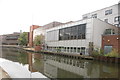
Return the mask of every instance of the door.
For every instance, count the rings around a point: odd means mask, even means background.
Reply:
[[[104,54],[106,54],[112,51],[112,46],[104,46]]]

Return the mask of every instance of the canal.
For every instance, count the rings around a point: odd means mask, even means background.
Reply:
[[[32,73],[36,72],[41,73],[47,77],[50,78],[118,78],[119,76],[119,71],[120,71],[118,66],[120,66],[117,64],[109,63],[97,61],[91,60],[79,59],[75,59],[59,56],[55,55],[45,54],[36,53],[28,52],[21,50],[13,48],[2,48],[2,55],[1,57],[6,60],[11,61],[14,63],[19,64],[28,68],[25,69],[27,69]],[[11,64],[6,65],[14,72],[15,68],[18,69],[17,66],[14,68],[10,67]],[[4,64],[3,62],[2,64]]]

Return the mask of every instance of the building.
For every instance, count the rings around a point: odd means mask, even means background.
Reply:
[[[62,23],[55,21],[53,22],[52,22],[43,26],[34,25],[30,26],[29,40],[29,47],[33,47],[33,43],[35,36],[43,34],[42,35],[46,34],[45,33],[45,30],[59,25],[62,24]]]
[[[83,19],[95,18],[99,18],[101,20],[116,26],[119,27],[120,27],[120,3],[113,5],[109,7],[104,8],[100,10],[95,11],[90,13],[84,14],[83,17],[82,15]]]
[[[20,33],[18,32],[13,32],[15,33],[11,34],[2,35],[2,44],[5,45],[18,45],[19,44],[18,39],[20,35]]]
[[[62,24],[64,24],[56,21],[53,22],[49,23],[45,25],[44,25],[41,27],[34,29],[33,34],[33,41],[35,37],[35,36],[39,35],[43,34],[41,35],[45,35],[45,32],[46,30],[57,26]]]
[[[42,35],[42,42],[41,40],[42,44],[42,49],[44,49],[45,41],[45,32],[46,30],[57,26],[62,24],[64,24],[56,21],[53,22],[49,23],[45,25],[44,25],[41,27],[34,29],[33,34],[33,42],[35,37],[35,36],[40,35]]]
[[[116,34],[112,34],[111,35],[112,31],[110,28],[108,31],[108,34],[106,34],[102,35],[102,49],[104,49],[104,53],[106,53],[106,54],[112,51],[112,49],[114,49],[118,51],[119,54],[120,52],[120,32],[119,33],[115,35]],[[118,28],[119,32],[120,30],[120,28]]]
[[[56,27],[46,30],[45,44],[47,45],[46,50],[52,51],[56,51],[55,52],[59,50],[60,52],[73,53],[81,53],[87,55],[91,54],[90,53],[90,49],[91,50],[93,49],[93,45],[95,49],[100,48],[101,48],[102,39],[101,35],[106,33],[104,32],[108,29],[112,29],[114,30],[114,34],[118,34],[118,28],[113,25],[107,23],[99,19],[95,18],[89,18],[91,19],[86,19],[82,20],[67,24],[58,26],[59,27]]]
[[[112,6],[99,10],[89,13],[83,15],[82,18],[83,16],[82,20],[77,21],[70,23],[58,26],[54,28],[48,29],[46,32],[45,42],[46,46],[46,50],[51,51],[58,51],[66,53],[81,53],[87,55],[91,54],[93,50],[100,50],[98,49],[102,48],[107,51],[107,47],[106,49],[107,44],[106,43],[103,39],[105,39],[106,41],[108,34],[113,40],[117,38],[118,39],[119,37],[119,29],[116,27],[120,27],[120,3],[119,3]],[[118,50],[120,47],[118,40],[117,40],[116,45],[112,47]],[[112,40],[110,44],[114,44],[114,42]],[[114,37],[114,38],[111,37],[115,36]],[[110,51],[109,49],[108,53]],[[118,47],[115,47],[116,46]],[[111,49],[112,51],[112,48]]]
[[[28,43],[29,47],[33,47],[33,35],[34,29],[41,27],[42,26],[35,25],[31,25],[33,26],[30,26],[29,39],[29,45]]]

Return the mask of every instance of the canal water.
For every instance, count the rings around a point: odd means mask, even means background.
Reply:
[[[119,74],[120,68],[118,64],[109,63],[96,61],[92,60],[76,59],[68,58],[60,56],[54,55],[44,54],[28,52],[17,49],[11,48],[3,48],[2,51],[2,57],[3,59],[11,61],[23,65],[21,66],[26,66],[28,70],[32,73],[36,72],[41,73],[49,78],[118,78],[119,76]],[[11,67],[10,69],[14,70],[16,69]],[[10,65],[12,64],[8,64],[8,68]],[[17,70],[17,67],[16,68]]]

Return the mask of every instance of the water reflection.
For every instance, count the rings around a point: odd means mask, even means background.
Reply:
[[[29,71],[34,72],[40,72],[45,75],[51,78],[118,78],[119,67],[118,66],[120,65],[114,64],[109,64],[111,63],[107,64],[102,62],[95,61],[81,60],[68,58],[57,56],[48,55],[44,54],[36,53],[25,52],[20,50],[21,51],[16,50],[15,52],[15,50],[7,49],[3,49],[3,53],[4,53],[3,57],[13,61],[16,61],[23,64],[23,65],[28,64],[29,66]]]
[[[45,61],[46,59],[44,66],[45,64],[45,74],[48,75],[52,76],[53,77],[60,77],[58,78],[67,77],[65,78],[73,77],[71,78],[75,77],[79,77],[78,78],[82,77],[87,78],[108,78],[106,77],[110,78],[114,78],[118,77],[118,65],[110,64],[108,64],[100,62],[91,61],[83,60],[79,60],[67,58],[61,57],[56,56],[44,55],[45,57]],[[57,75],[55,74],[53,74],[53,72],[57,73]],[[66,73],[65,76],[62,73],[65,73]],[[61,74],[61,70],[62,72]],[[71,74],[72,72],[72,76]]]
[[[35,54],[31,53],[28,53],[28,57],[29,69],[31,72],[35,72],[39,71],[44,74],[44,66],[43,59],[41,54],[39,54],[33,53]]]

